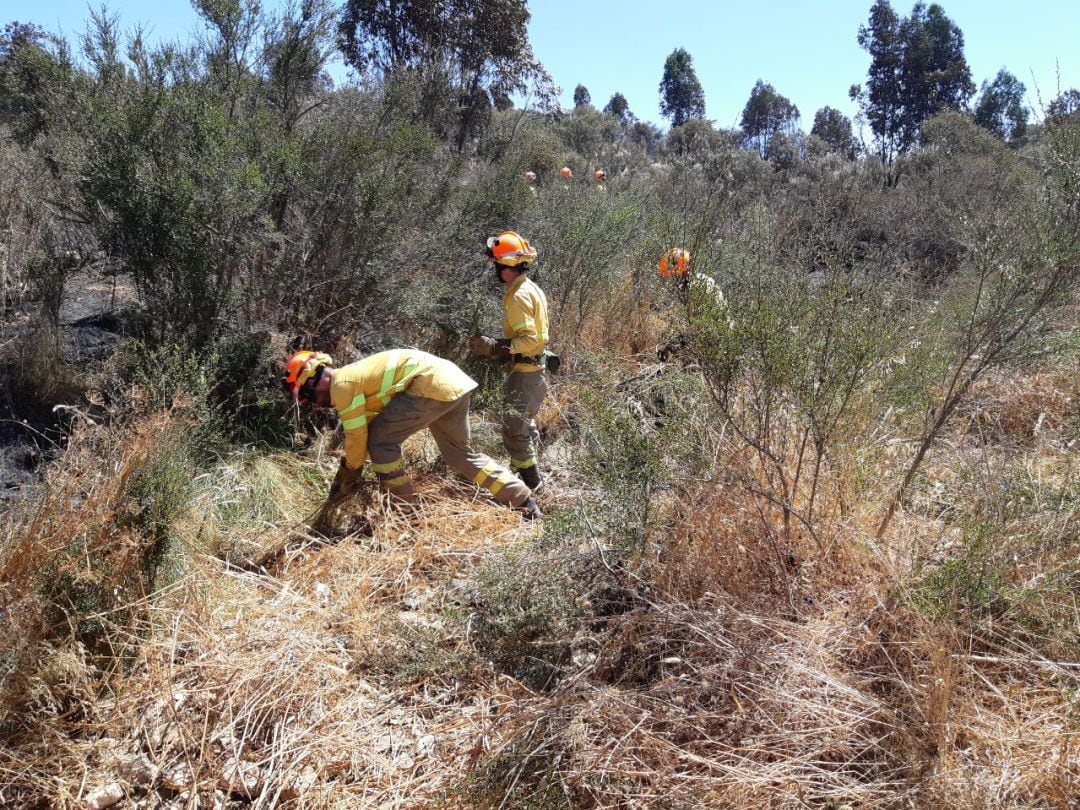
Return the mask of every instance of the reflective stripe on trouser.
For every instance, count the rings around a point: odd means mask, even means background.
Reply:
[[[530,491],[518,478],[487,456],[472,449],[468,416],[471,393],[449,402],[413,396],[406,392],[394,396],[386,407],[369,423],[368,448],[374,470],[382,483],[389,488],[409,481],[404,473],[400,444],[409,436],[426,427],[431,431],[442,456],[449,467],[470,481],[488,489],[498,502],[520,505],[529,497]]]
[[[511,458],[511,469],[522,469],[536,465],[536,451],[539,435],[535,420],[548,389],[545,372],[539,369],[533,372],[513,371],[508,375],[504,388],[505,410],[502,417],[502,440]]]

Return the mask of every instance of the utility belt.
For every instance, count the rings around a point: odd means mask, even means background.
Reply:
[[[532,356],[515,353],[510,354],[510,362],[516,364],[518,363],[535,365],[552,373],[557,373],[561,362],[559,356],[549,351],[545,351],[539,356]]]

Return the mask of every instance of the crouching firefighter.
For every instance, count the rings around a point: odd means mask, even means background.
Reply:
[[[726,300],[721,289],[714,279],[702,273],[693,271],[691,267],[689,250],[682,248],[673,248],[665,253],[658,262],[658,269],[661,277],[673,280],[677,298],[685,312],[686,321],[681,331],[657,348],[657,359],[663,363],[680,356],[688,346],[693,322],[704,317],[711,317],[733,330],[734,324],[730,317]]]
[[[469,418],[470,399],[477,384],[452,362],[419,350],[401,349],[376,353],[354,363],[336,369],[330,356],[319,352],[299,351],[288,359],[283,382],[297,400],[338,410],[344,432],[344,455],[330,491],[330,498],[351,495],[360,483],[364,462],[369,456],[381,490],[397,503],[413,503],[416,496],[402,459],[401,444],[409,436],[428,427],[446,464],[465,478],[489,491],[495,500],[521,512],[528,520],[541,516],[529,488],[507,470],[472,448]]]
[[[523,238],[511,230],[487,239],[485,254],[493,263],[499,281],[507,287],[503,300],[503,341],[477,334],[468,340],[468,349],[475,355],[493,357],[509,366],[504,388],[505,407],[501,421],[503,443],[510,456],[510,466],[524,484],[535,492],[542,486],[542,478],[537,461],[538,431],[535,418],[548,391],[545,369],[557,370],[557,357],[546,351],[549,340],[547,302],[544,293],[527,275],[538,252]]]

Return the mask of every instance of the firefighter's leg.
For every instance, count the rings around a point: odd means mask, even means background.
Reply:
[[[506,405],[502,420],[502,440],[511,458],[510,467],[531,490],[538,489],[542,481],[537,463],[537,453],[539,434],[535,420],[547,391],[546,375],[542,370],[532,372],[515,371],[508,375],[504,390]]]
[[[448,466],[472,482],[488,490],[497,501],[517,507],[523,505],[531,496],[529,488],[516,476],[485,455],[474,450],[471,445],[471,434],[468,415],[471,394],[467,394],[447,406],[447,410],[428,425]]]
[[[389,494],[393,500],[409,503],[415,501],[415,490],[405,469],[401,451],[401,444],[406,438],[427,426],[433,417],[424,406],[430,401],[402,393],[393,397],[384,409],[370,423],[368,435],[368,451],[381,489]]]

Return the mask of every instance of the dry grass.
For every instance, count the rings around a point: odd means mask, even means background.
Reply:
[[[81,610],[108,609],[130,597],[126,591],[139,595],[140,566],[147,543],[121,519],[132,509],[125,496],[128,482],[153,449],[179,426],[169,414],[146,420],[133,429],[108,432],[79,426],[61,463],[51,469],[47,483],[35,500],[22,505],[8,515],[5,524],[5,543],[0,552],[0,582],[4,606],[0,656],[6,662],[2,693],[5,715],[27,690],[18,682],[38,655],[38,646],[66,633],[68,624]],[[109,458],[118,446],[119,454]]]
[[[320,532],[306,520],[334,467],[321,442],[305,455],[227,455],[199,478],[188,510],[174,524],[185,561],[181,577],[150,597],[130,585],[142,538],[123,529],[125,482],[178,422],[161,415],[129,434],[116,461],[106,452],[117,440],[103,431],[77,436],[65,464],[55,470],[39,509],[5,525],[6,651],[20,676],[0,755],[0,805],[78,807],[109,790],[152,807],[735,808],[1068,808],[1080,789],[1080,667],[1076,658],[1074,462],[1061,442],[992,445],[964,426],[954,434],[880,547],[867,543],[876,505],[830,496],[818,518],[827,531],[780,533],[780,514],[742,484],[754,481],[752,466],[735,453],[722,458],[729,474],[656,496],[654,527],[638,556],[619,558],[597,535],[564,533],[568,514],[549,516],[550,535],[476,491],[433,470],[432,448],[420,437],[406,448],[423,502],[412,510],[394,510],[369,492],[351,502]],[[548,616],[568,654],[544,692],[505,675],[478,636],[497,602],[482,582],[493,571],[522,580],[502,596],[558,611],[559,600],[546,600],[544,567],[578,554],[600,576],[578,582],[577,614]],[[37,570],[60,552],[70,568],[83,553],[96,562],[77,571],[99,585],[125,584],[97,614],[102,629],[92,649],[74,629],[48,622]],[[1002,609],[963,605],[964,591],[938,574],[960,561],[962,571],[1000,570]],[[541,415],[556,444],[573,430],[577,389],[566,384]],[[570,469],[555,469],[555,490],[564,500],[596,497]],[[970,525],[989,519],[1001,531],[982,558],[968,539]],[[513,651],[543,655],[544,637],[517,641]],[[257,556],[271,560],[263,571],[237,568]],[[837,472],[827,489],[844,495],[846,483]]]
[[[378,502],[360,500],[341,515],[342,527],[361,522],[367,531],[328,539],[303,527],[265,532],[259,544],[284,548],[271,573],[244,573],[211,556],[196,556],[187,576],[153,597],[118,605],[104,615],[111,657],[92,656],[75,642],[53,650],[48,667],[36,669],[23,693],[33,695],[33,720],[1,758],[0,782],[5,800],[75,808],[96,790],[110,787],[140,796],[153,786],[160,802],[243,800],[264,808],[291,801],[315,807],[414,806],[420,797],[437,798],[462,780],[477,723],[490,699],[482,681],[437,690],[434,683],[404,684],[389,677],[385,668],[399,661],[393,651],[418,630],[438,643],[444,597],[433,589],[469,572],[490,550],[525,539],[535,531],[516,514],[480,498],[474,489],[430,477],[419,482],[425,502],[407,515]],[[243,488],[223,487],[220,474],[196,499],[187,525],[189,550],[206,549],[207,527],[216,525]],[[248,469],[247,481],[275,482],[296,463],[286,461],[275,471],[266,458]]]
[[[1075,705],[1070,689],[1020,665],[1004,666],[983,656],[965,655],[931,623],[887,605],[868,602],[869,594],[848,593],[848,606],[799,623],[739,612],[717,600],[695,606],[654,602],[645,613],[621,621],[621,632],[596,660],[595,669],[565,681],[555,694],[519,700],[497,724],[491,744],[497,788],[491,802],[512,808],[557,793],[569,807],[962,807],[1070,807],[1080,770],[1079,733],[1069,716]]]
[[[1054,434],[1070,427],[1075,431],[1080,417],[1080,380],[1077,376],[1075,365],[1062,364],[1051,368],[1005,375],[1001,373],[980,381],[976,386],[966,411],[969,429],[995,441],[1031,442],[1041,434]]]

